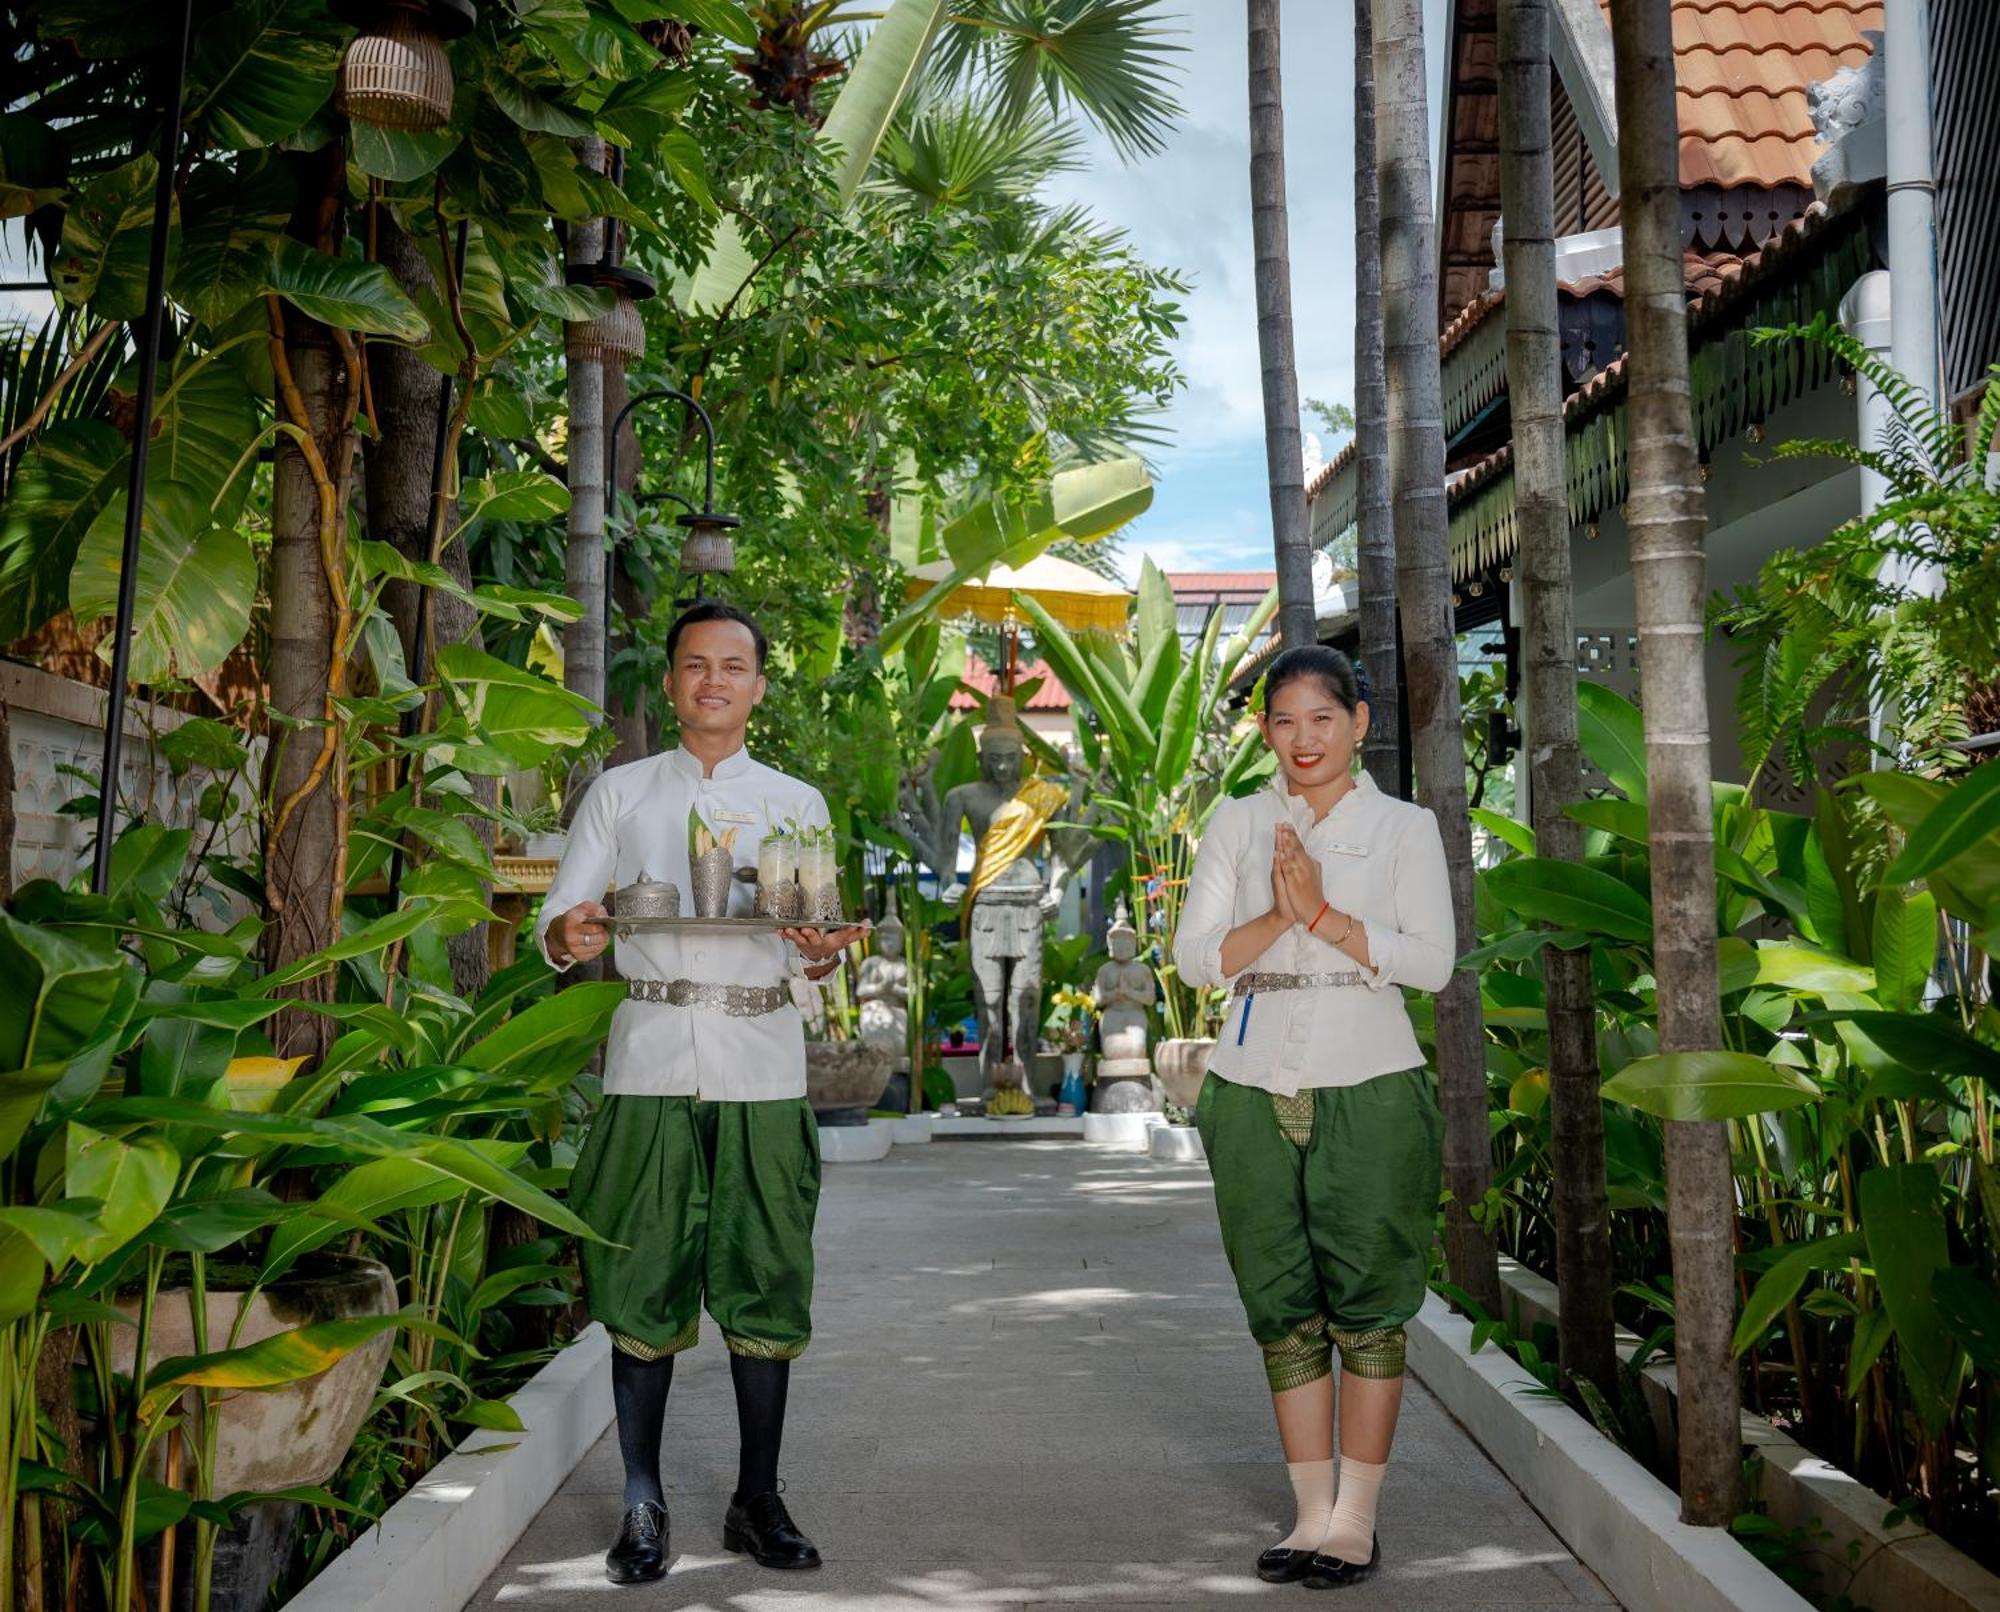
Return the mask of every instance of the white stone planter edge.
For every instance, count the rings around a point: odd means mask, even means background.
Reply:
[[[1680,1522],[1678,1496],[1565,1403],[1529,1395],[1539,1384],[1495,1345],[1471,1352],[1472,1325],[1433,1294],[1408,1328],[1409,1366],[1535,1507],[1579,1560],[1596,1573],[1629,1612],[1811,1612],[1811,1604],[1783,1583],[1724,1530],[1691,1527]]]
[[[474,1431],[467,1448],[445,1458],[285,1607],[287,1612],[460,1612],[612,1421],[608,1334],[594,1322],[510,1399],[526,1429],[521,1433]]]
[[[1891,1502],[1833,1464],[1818,1457],[1762,1417],[1747,1409],[1742,1414],[1744,1443],[1760,1452],[1764,1466],[1761,1498],[1780,1527],[1797,1527],[1816,1519],[1831,1535],[1823,1547],[1828,1559],[1827,1587],[1849,1592],[1858,1604],[1907,1612],[2000,1612],[2000,1577],[1915,1521],[1891,1529],[1884,1526]],[[1557,1322],[1560,1298],[1554,1283],[1504,1257],[1499,1263],[1509,1318],[1518,1329]],[[1672,1361],[1646,1367],[1644,1391],[1657,1426],[1671,1428],[1678,1382]],[[1858,1544],[1861,1566],[1850,1582],[1845,1553]],[[1619,1353],[1627,1357],[1638,1340],[1620,1331]]]

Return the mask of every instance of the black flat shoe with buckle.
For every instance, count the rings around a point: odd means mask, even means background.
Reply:
[[[1378,1571],[1381,1559],[1379,1534],[1373,1537],[1371,1555],[1365,1563],[1351,1563],[1340,1558],[1318,1553],[1313,1554],[1304,1582],[1309,1589],[1334,1589],[1348,1587],[1365,1581]]]
[[[606,1575],[613,1583],[628,1584],[654,1581],[666,1576],[669,1551],[669,1517],[664,1507],[651,1502],[643,1502],[626,1510],[616,1539],[606,1556]]]
[[[822,1565],[818,1550],[798,1529],[777,1491],[772,1491],[743,1502],[732,1501],[725,1518],[723,1541],[725,1549],[733,1553],[747,1553],[763,1567],[784,1570],[815,1569]]]
[[[1266,1549],[1257,1559],[1256,1569],[1259,1579],[1269,1583],[1290,1583],[1298,1581],[1306,1576],[1314,1556],[1313,1551],[1277,1545]]]

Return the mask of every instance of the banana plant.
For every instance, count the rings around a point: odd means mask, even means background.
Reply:
[[[1220,639],[1222,612],[1214,612],[1192,653],[1183,650],[1171,587],[1150,558],[1142,565],[1132,643],[1070,633],[1028,594],[1015,595],[1024,618],[1033,626],[1035,646],[1079,702],[1075,735],[1086,769],[1103,784],[1091,794],[1098,813],[1093,832],[1125,843],[1135,924],[1154,947],[1166,1032],[1173,1038],[1201,1034],[1214,1008],[1180,978],[1166,949],[1178,919],[1195,848],[1215,806],[1228,794],[1251,785],[1270,769],[1253,732],[1232,733],[1222,711],[1236,672],[1277,611],[1275,588],[1225,644]]]

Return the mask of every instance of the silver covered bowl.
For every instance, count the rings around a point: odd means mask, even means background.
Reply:
[[[643,869],[638,880],[617,890],[614,897],[615,916],[620,919],[677,918],[680,914],[680,893],[677,886],[670,882],[654,880]]]

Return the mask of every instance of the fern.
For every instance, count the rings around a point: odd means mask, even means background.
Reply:
[[[1889,426],[1874,444],[1810,438],[1778,445],[1775,458],[1830,458],[1880,476],[1889,496],[1809,549],[1781,551],[1765,563],[1755,583],[1710,610],[1710,620],[1738,641],[1743,678],[1737,700],[1746,760],[1758,771],[1776,758],[1802,783],[1811,780],[1828,748],[1875,746],[1867,731],[1870,711],[1885,708],[1897,712],[1897,744],[1915,766],[1935,767],[1968,732],[1963,708],[1969,692],[2000,680],[2000,495],[1985,482],[1987,460],[2000,433],[2000,366],[1995,366],[1970,438],[1911,382],[1823,316],[1810,326],[1752,332],[1759,345],[1801,341],[1816,343],[1877,388],[1890,407]]]

